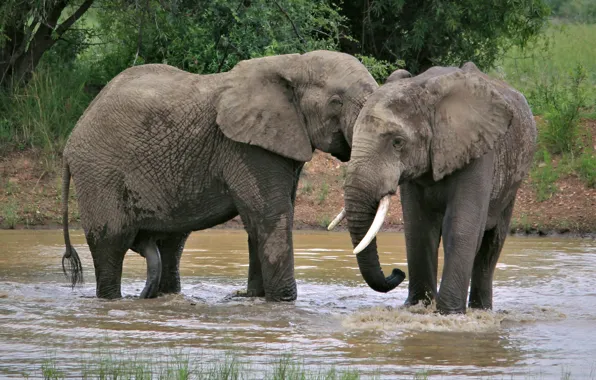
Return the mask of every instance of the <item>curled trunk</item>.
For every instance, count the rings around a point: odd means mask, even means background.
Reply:
[[[379,202],[378,200],[371,199],[370,193],[352,186],[346,184],[345,201],[345,205],[348,222],[348,227],[352,241],[353,246],[356,247],[367,233],[371,226],[376,213]],[[384,293],[392,290],[400,284],[405,278],[405,273],[399,269],[394,268],[389,276],[385,277],[380,264],[377,249],[376,236],[365,249],[356,255],[360,271],[365,281],[373,290]]]

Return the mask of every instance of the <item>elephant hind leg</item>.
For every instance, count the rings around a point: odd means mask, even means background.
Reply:
[[[132,241],[131,237],[125,234],[100,238],[96,238],[93,234],[87,234],[87,239],[92,256],[94,264],[96,279],[96,294],[98,298],[111,299],[121,298],[121,283],[122,269],[124,257]]]
[[[145,286],[139,298],[155,298],[158,293],[162,271],[162,265],[161,256],[157,244],[156,237],[152,234],[140,232],[135,241],[135,250],[137,250],[141,256],[145,257],[147,266],[147,277]]]
[[[508,232],[515,200],[512,200],[502,213],[496,225],[493,229],[486,231],[483,236],[480,248],[475,258],[473,267],[469,301],[469,307],[479,309],[492,309],[492,291],[493,277],[497,262],[505,242]]]
[[[179,269],[179,263],[185,243],[190,233],[188,232],[181,233],[172,233],[158,240],[157,245],[161,258],[162,267],[161,274],[161,278],[159,284],[159,293],[164,294],[179,293],[181,289]]]

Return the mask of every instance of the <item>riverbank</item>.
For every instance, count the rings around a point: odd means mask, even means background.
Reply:
[[[511,233],[547,235],[558,234],[577,236],[596,236],[596,188],[591,188],[575,174],[562,168],[550,183],[544,183],[544,177],[528,176],[518,194],[511,226]],[[59,161],[53,160],[39,151],[27,150],[9,152],[0,159],[0,225],[2,229],[14,228],[45,229],[61,228],[61,173]],[[343,205],[343,184],[346,173],[346,165],[326,154],[316,152],[312,161],[306,163],[300,180],[296,203],[295,218],[295,229],[324,229],[341,209]],[[384,230],[400,231],[404,227],[399,196],[394,196]],[[79,228],[79,215],[72,184],[69,211],[71,228]],[[585,119],[582,123],[592,135],[593,143],[596,149],[596,120]],[[241,220],[237,217],[217,228],[242,228]],[[560,157],[553,157],[550,166],[555,170],[563,165]],[[550,197],[543,200],[544,186],[549,188]],[[345,228],[345,221],[337,229]]]

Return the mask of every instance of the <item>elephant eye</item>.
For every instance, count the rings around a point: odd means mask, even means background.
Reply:
[[[343,102],[340,96],[336,95],[335,95],[330,98],[329,103],[332,106],[342,106],[343,104]]]
[[[392,144],[395,149],[399,150],[403,147],[404,143],[404,139],[399,137],[393,139]]]

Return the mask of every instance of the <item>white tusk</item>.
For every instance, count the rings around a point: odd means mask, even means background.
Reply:
[[[334,228],[344,219],[346,215],[346,211],[343,207],[341,211],[329,225],[327,228],[330,231]]]
[[[357,254],[366,248],[375,237],[381,228],[389,208],[390,202],[390,195],[385,195],[381,200],[378,207],[375,217],[371,226],[365,236],[354,250],[353,253]]]

